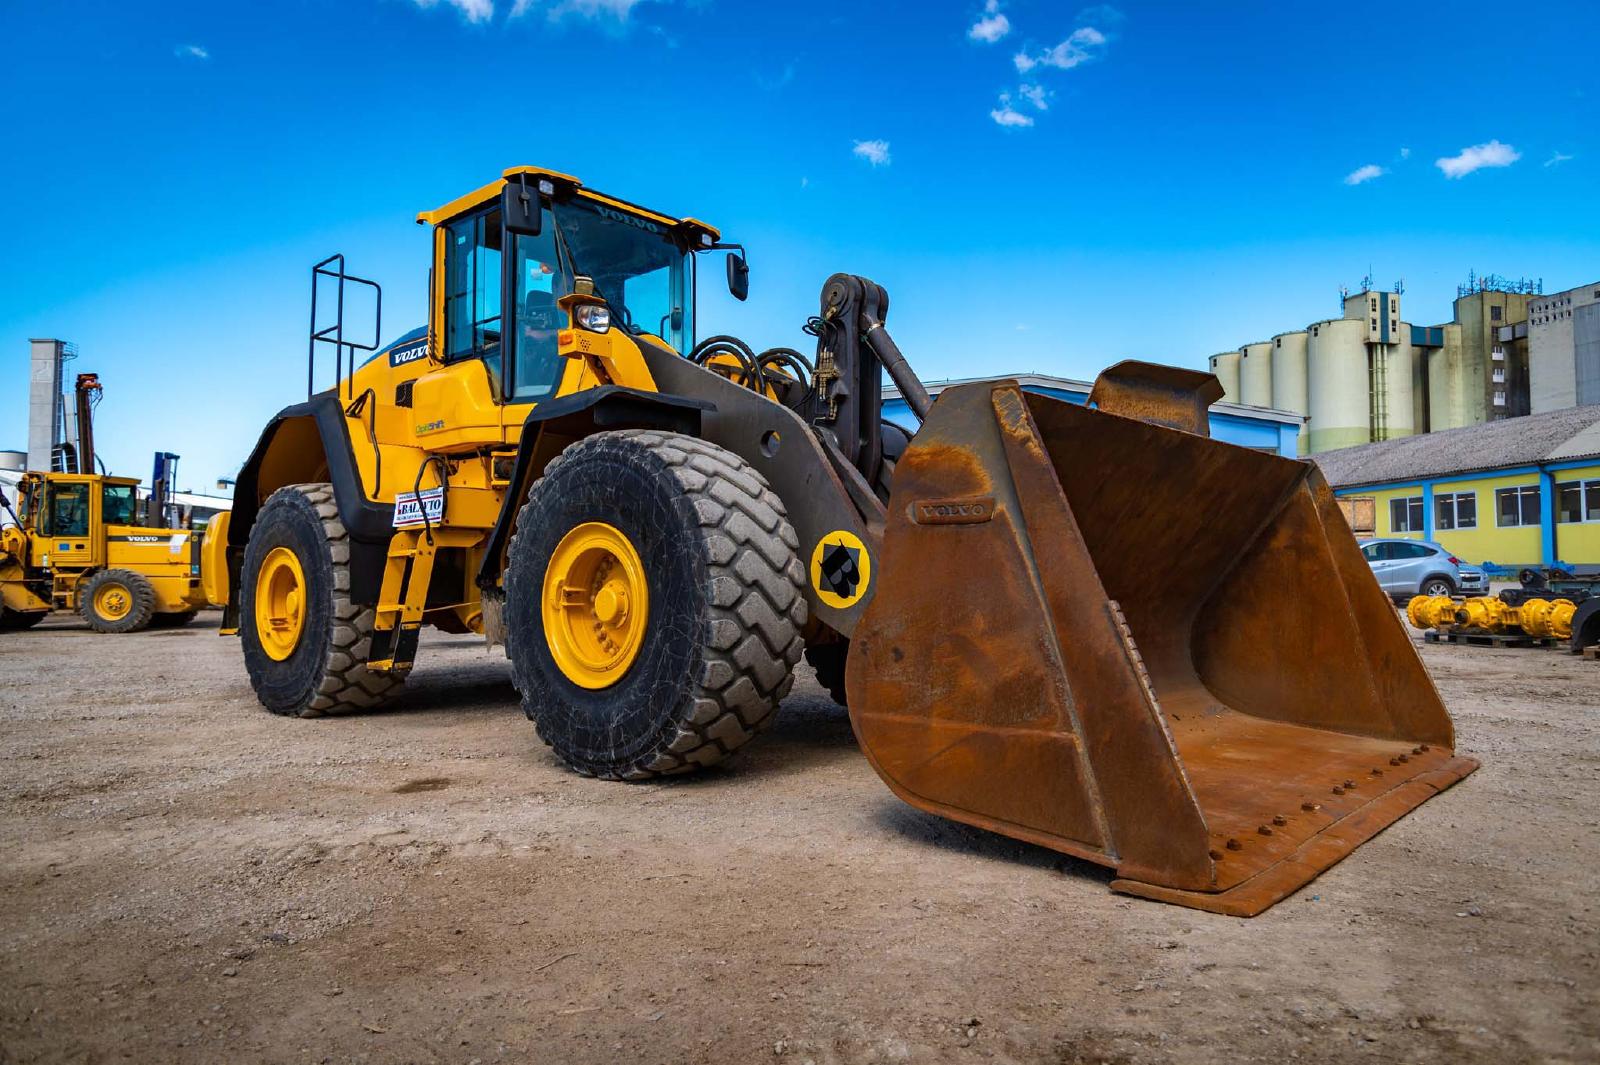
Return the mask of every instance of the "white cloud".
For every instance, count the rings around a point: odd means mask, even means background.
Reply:
[[[180,58],[206,60],[210,58],[208,50],[204,47],[199,45],[190,44],[176,47],[173,53]]]
[[[886,140],[872,140],[862,141],[858,140],[854,142],[852,153],[870,163],[874,168],[889,165],[891,161],[890,146]]]
[[[1121,11],[1110,4],[1098,4],[1086,8],[1080,11],[1076,21],[1078,25],[1114,25],[1121,21],[1124,17]]]
[[[1034,119],[1030,116],[1015,109],[1012,104],[1010,94],[1002,94],[998,107],[990,112],[992,119],[1002,127],[1021,128],[1034,126]]]
[[[587,19],[612,19],[619,23],[627,22],[634,8],[648,0],[559,0],[548,8],[548,17],[553,22],[571,16]],[[515,0],[507,20],[520,17],[545,4],[545,0]],[[452,4],[469,3],[488,3],[492,0],[449,0]],[[669,47],[676,47],[676,41],[669,39]]]
[[[1447,178],[1457,179],[1485,167],[1507,167],[1522,157],[1512,146],[1493,140],[1486,143],[1464,148],[1458,155],[1436,159],[1436,165]]]
[[[1385,175],[1389,172],[1383,167],[1373,164],[1368,164],[1360,167],[1349,174],[1344,179],[1344,184],[1353,186],[1364,183]]]
[[[1412,150],[1408,147],[1402,147],[1399,151],[1399,156],[1402,160],[1409,159]]]
[[[999,0],[986,0],[983,13],[969,29],[968,34],[969,39],[989,44],[997,42],[1010,32],[1011,26],[1008,17],[999,11]]]
[[[494,13],[493,0],[445,0],[450,6],[456,8],[467,21],[473,24],[490,21]],[[414,0],[417,6],[427,10],[437,6],[440,0]]]
[[[1548,168],[1557,166],[1564,162],[1572,160],[1574,156],[1557,151],[1556,150],[1549,159],[1544,162],[1543,167]]]
[[[1018,95],[1039,110],[1048,110],[1048,92],[1043,86],[1035,84],[1024,84],[1018,88]]]
[[[1076,30],[1059,44],[1034,56],[1025,51],[1017,53],[1013,60],[1017,70],[1022,73],[1027,73],[1040,66],[1066,70],[1071,69],[1098,56],[1108,41],[1106,34],[1091,26],[1085,26]]]

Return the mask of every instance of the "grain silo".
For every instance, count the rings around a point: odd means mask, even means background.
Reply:
[[[1367,340],[1368,328],[1366,321],[1350,318],[1341,318],[1314,323],[1310,328],[1307,347],[1310,429],[1307,449],[1313,453],[1370,442],[1372,438]]]
[[[1429,351],[1427,363],[1429,430],[1434,431],[1462,427],[1482,421],[1481,417],[1474,417],[1476,407],[1481,405],[1479,384],[1470,372],[1463,351],[1461,326],[1447,322],[1442,328],[1442,345]]]
[[[1230,402],[1239,402],[1240,382],[1240,365],[1241,355],[1237,350],[1213,355],[1210,359],[1210,371],[1218,378],[1224,389],[1224,400]]]
[[[1272,407],[1272,365],[1271,358],[1272,346],[1270,342],[1258,342],[1241,347],[1240,373],[1240,403],[1261,407]]]

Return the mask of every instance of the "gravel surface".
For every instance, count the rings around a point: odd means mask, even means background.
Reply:
[[[185,630],[98,637],[65,615],[0,643],[0,1062],[877,1062],[1594,1061],[1600,1058],[1600,665],[1553,651],[1423,646],[1422,654],[1457,720],[1461,750],[1483,759],[1482,770],[1389,829],[1298,894],[1253,921],[1216,916],[1111,894],[1108,870],[919,814],[892,797],[855,749],[847,719],[804,667],[776,725],[728,768],[684,780],[631,786],[583,779],[557,765],[519,713],[504,659],[473,638],[429,635],[406,695],[387,713],[307,721],[272,718],[254,702],[237,649],[210,613]]]

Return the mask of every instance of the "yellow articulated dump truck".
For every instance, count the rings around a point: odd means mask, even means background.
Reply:
[[[279,715],[315,717],[382,705],[402,688],[426,625],[503,644],[525,712],[555,755],[582,774],[638,782],[708,767],[735,753],[771,723],[803,653],[847,708],[867,758],[894,793],[921,809],[1115,867],[1117,890],[1220,912],[1253,915],[1290,893],[1477,765],[1455,754],[1452,722],[1315,466],[1210,440],[1207,408],[1222,392],[1211,374],[1128,361],[1104,371],[1085,406],[1027,393],[1011,380],[950,386],[933,402],[887,332],[888,294],[848,273],[828,278],[807,328],[815,354],[697,335],[695,287],[723,251],[729,292],[744,299],[750,274],[744,250],[706,223],[641,207],[544,168],[519,167],[419,218],[432,235],[428,324],[392,343],[344,321],[359,296],[381,306],[381,290],[333,257],[314,267],[307,397],[272,418],[239,476],[227,549],[232,593],[223,625],[241,636],[245,666],[260,703]],[[881,416],[886,373],[921,424],[896,426]]]

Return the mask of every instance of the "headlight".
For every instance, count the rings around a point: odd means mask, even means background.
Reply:
[[[587,330],[598,333],[603,333],[609,330],[611,324],[609,308],[600,305],[586,304],[577,308],[575,316],[577,325]]]

